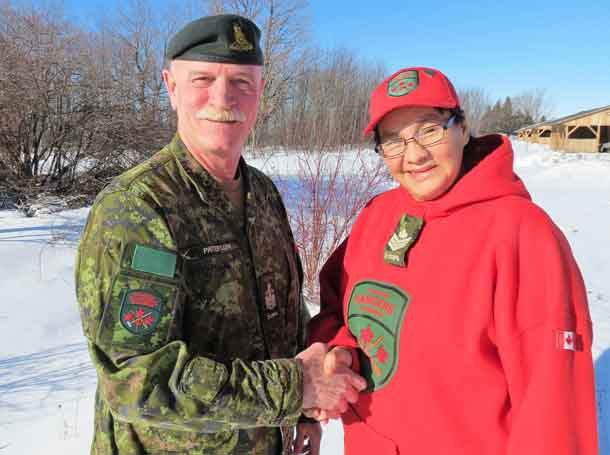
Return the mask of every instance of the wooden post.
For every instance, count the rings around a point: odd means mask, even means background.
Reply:
[[[597,137],[596,148],[595,152],[599,152],[600,151],[601,143],[601,119],[598,119],[597,132]]]

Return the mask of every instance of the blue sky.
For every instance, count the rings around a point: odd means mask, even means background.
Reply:
[[[482,88],[493,100],[530,89],[545,88],[554,117],[610,104],[610,0],[592,0],[581,2],[560,0],[552,1],[456,1],[387,1],[309,0],[308,14],[311,44],[329,48],[338,47],[350,49],[369,61],[384,63],[389,73],[406,66],[431,66],[443,71],[458,88]],[[73,17],[100,17],[100,12],[109,11],[121,2],[117,0],[65,0],[66,12]],[[161,0],[149,0],[155,5],[162,5]]]
[[[340,0],[310,0],[312,24],[317,37],[325,47],[339,46],[357,49],[361,55],[384,62],[390,73],[406,66],[430,66],[442,70],[459,88],[478,87],[484,89],[493,99],[516,94],[526,89],[545,88],[556,117],[587,109],[610,104],[610,2],[606,0],[581,2],[553,1],[489,1],[351,2]]]

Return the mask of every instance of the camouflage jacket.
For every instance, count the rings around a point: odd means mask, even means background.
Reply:
[[[89,214],[76,260],[76,289],[83,327],[98,376],[93,454],[139,454],[280,453],[280,426],[294,425],[302,411],[302,370],[293,357],[302,347],[304,310],[302,303],[300,263],[280,195],[269,177],[240,161],[245,193],[245,213],[239,217],[225,194],[176,136],[171,143],[150,159],[122,175],[99,194]]]

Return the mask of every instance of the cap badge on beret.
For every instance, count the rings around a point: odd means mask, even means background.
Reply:
[[[418,72],[414,70],[408,70],[400,73],[390,80],[388,84],[388,96],[398,97],[403,96],[411,92],[417,88],[419,84],[419,79]]]
[[[234,38],[234,42],[229,45],[230,49],[242,52],[250,51],[254,49],[253,44],[248,41],[246,37],[241,28],[239,23],[233,23]]]

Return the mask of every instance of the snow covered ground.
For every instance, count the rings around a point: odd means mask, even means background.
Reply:
[[[54,453],[65,455],[80,455],[88,453],[92,433],[95,380],[81,332],[73,286],[73,265],[75,250],[88,209],[81,209],[27,218],[14,211],[0,211],[0,455],[32,455]],[[539,145],[515,143],[517,171],[528,187],[535,201],[545,209],[562,229],[569,240],[586,281],[595,334],[593,353],[595,359],[601,455],[610,455],[610,245],[610,155],[559,154]],[[298,167],[289,155],[278,153],[267,159],[253,161],[273,174],[294,175]],[[322,454],[342,453],[342,431],[338,422],[331,422],[324,430]],[[348,170],[351,162],[348,157],[345,161]]]

